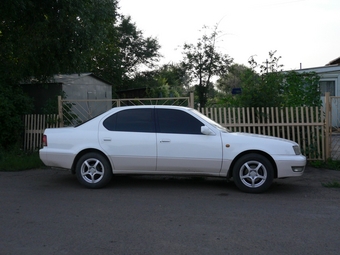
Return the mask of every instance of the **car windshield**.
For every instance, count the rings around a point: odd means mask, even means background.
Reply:
[[[194,109],[190,110],[196,115],[197,115],[201,118],[205,120],[207,122],[212,125],[216,128],[223,132],[231,132],[228,129],[217,123],[206,116],[198,111]]]

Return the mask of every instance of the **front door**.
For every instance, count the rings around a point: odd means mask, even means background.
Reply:
[[[205,126],[202,122],[190,114],[182,110],[170,109],[156,109],[157,137],[157,171],[173,173],[208,173],[216,174],[220,172],[222,161],[222,146],[220,134],[212,135],[205,135],[201,133],[201,126]]]

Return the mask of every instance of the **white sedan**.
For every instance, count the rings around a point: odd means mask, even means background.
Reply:
[[[43,138],[43,148],[39,151],[40,157],[44,164],[48,166],[70,169],[75,173],[80,183],[89,188],[100,188],[106,185],[115,174],[136,174],[193,175],[232,178],[239,189],[245,192],[258,193],[267,190],[272,183],[274,178],[295,177],[302,175],[306,164],[306,158],[301,154],[299,145],[292,141],[274,137],[243,133],[233,133],[192,108],[173,106],[130,106],[114,108],[78,126],[46,129]]]

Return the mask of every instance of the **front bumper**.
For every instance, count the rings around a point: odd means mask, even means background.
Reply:
[[[277,178],[294,177],[300,176],[303,175],[306,164],[307,161],[305,156],[301,155],[296,155],[288,156],[284,155],[286,156],[278,156],[273,159],[275,160],[277,167]]]

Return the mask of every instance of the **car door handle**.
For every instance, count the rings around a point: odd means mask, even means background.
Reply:
[[[111,138],[103,138],[104,141],[111,141]]]
[[[171,141],[169,140],[160,140],[160,143],[169,143]]]

